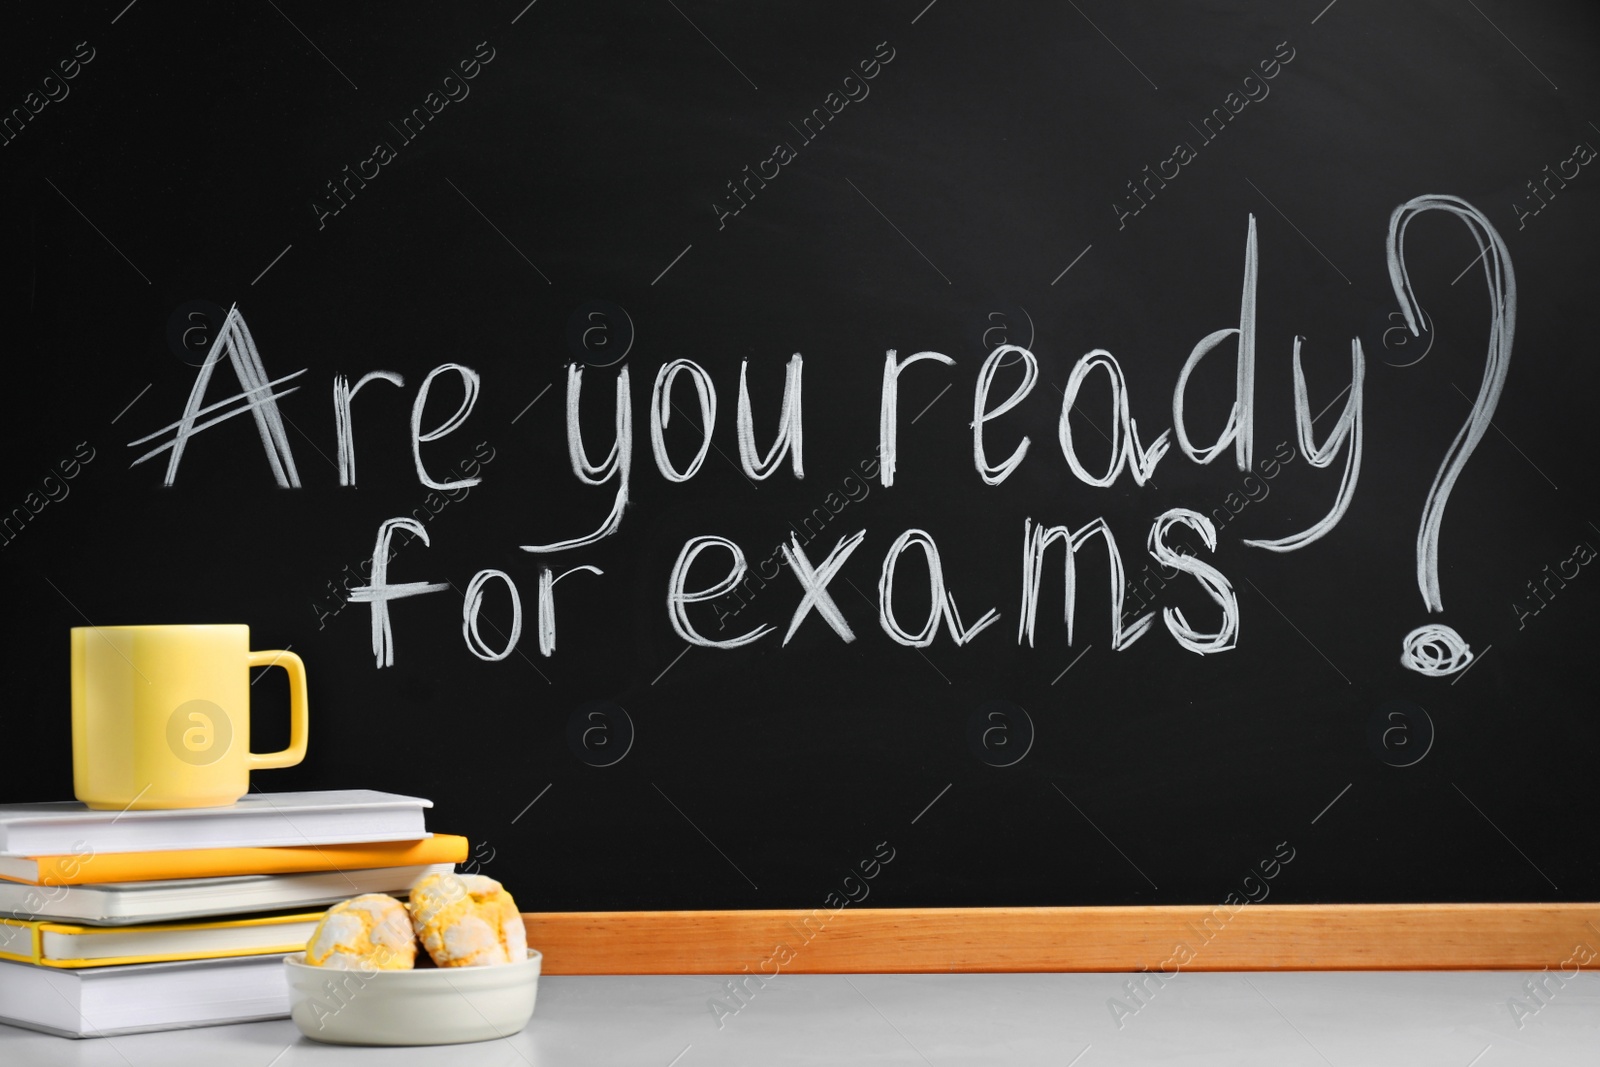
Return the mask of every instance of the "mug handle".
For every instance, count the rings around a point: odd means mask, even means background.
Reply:
[[[247,667],[261,667],[280,666],[288,672],[290,685],[290,743],[286,749],[271,753],[248,753],[249,765],[251,770],[288,767],[300,763],[305,757],[308,738],[308,707],[306,674],[303,662],[299,656],[287,650],[249,651],[247,658]]]

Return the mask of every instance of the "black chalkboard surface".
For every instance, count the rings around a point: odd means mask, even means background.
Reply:
[[[67,628],[92,623],[249,622],[257,647],[292,647],[310,670],[313,735],[304,765],[257,776],[263,789],[369,787],[434,798],[433,827],[471,836],[476,861],[532,910],[813,907],[840,893],[869,906],[1182,903],[1592,900],[1600,896],[1592,622],[1600,586],[1592,425],[1600,131],[1596,9],[1586,3],[1373,3],[735,5],[701,0],[607,6],[512,1],[445,5],[48,5],[12,17],[2,48],[5,395],[6,801],[71,797]],[[283,681],[268,671],[255,689],[257,749],[282,744]]]

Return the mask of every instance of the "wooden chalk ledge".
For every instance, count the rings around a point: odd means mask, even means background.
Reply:
[[[1600,903],[1572,904],[1442,904],[1190,906],[999,908],[583,912],[527,913],[528,941],[545,954],[544,974],[608,974],[858,973],[1133,971],[1140,970],[1535,969],[1568,966],[1575,955],[1592,960],[1600,949]]]

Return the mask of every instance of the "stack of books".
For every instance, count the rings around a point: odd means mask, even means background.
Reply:
[[[405,896],[414,883],[428,874],[449,871],[467,856],[466,838],[428,833],[423,822],[429,800],[364,790],[268,794],[253,792],[228,808],[100,811],[75,802],[0,805],[0,1022],[72,1037],[106,1036],[282,1017],[289,1011],[282,956],[302,949],[327,905],[367,892]]]

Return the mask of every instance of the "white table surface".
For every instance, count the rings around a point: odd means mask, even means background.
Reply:
[[[523,1033],[502,1041],[448,1047],[391,1049],[346,1048],[309,1041],[288,1020],[156,1034],[73,1041],[0,1026],[0,1064],[129,1067],[461,1064],[476,1067],[548,1067],[591,1064],[685,1067],[876,1063],[915,1065],[989,1064],[1082,1067],[1143,1063],[1302,1065],[1493,1067],[1514,1064],[1600,1065],[1600,975],[1580,973],[1518,1028],[1507,1002],[1516,997],[1531,1007],[1520,972],[1322,973],[1185,973],[1172,979],[1118,1029],[1107,1001],[1118,997],[1133,1007],[1122,987],[1127,974],[879,975],[785,975],[771,982],[719,1028],[707,1002],[724,993],[717,977],[543,977],[534,1018]]]

